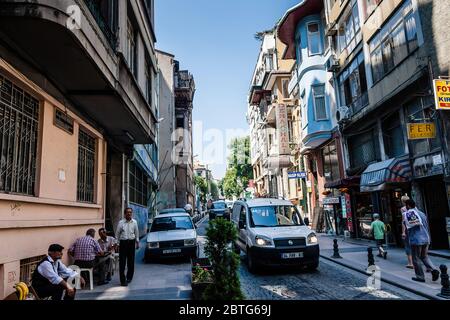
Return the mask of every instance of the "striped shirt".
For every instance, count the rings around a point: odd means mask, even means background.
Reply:
[[[96,259],[97,254],[102,252],[99,243],[95,239],[90,236],[85,236],[76,240],[74,244],[70,247],[69,251],[74,253],[74,259],[82,261],[92,261]]]

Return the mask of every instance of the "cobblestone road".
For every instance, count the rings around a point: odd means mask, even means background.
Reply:
[[[367,287],[367,277],[364,275],[323,259],[321,259],[319,269],[314,272],[298,272],[291,270],[276,270],[272,269],[262,270],[257,274],[252,274],[247,270],[245,255],[241,253],[240,279],[241,283],[241,287],[247,299],[256,300],[359,300],[400,300],[407,299],[422,300],[423,298],[414,294],[388,284],[381,283],[381,290],[376,290]],[[205,236],[208,220],[207,218],[198,226],[198,233],[200,237],[201,248],[205,240]]]

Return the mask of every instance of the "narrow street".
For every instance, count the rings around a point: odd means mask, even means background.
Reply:
[[[396,287],[382,283],[382,290],[372,290],[366,287],[367,277],[359,273],[321,258],[319,269],[315,272],[299,272],[291,270],[262,270],[256,275],[249,273],[246,264],[245,255],[241,253],[240,279],[243,292],[247,300],[399,300],[404,299],[423,300],[424,298]],[[78,294],[78,300],[164,300],[191,299],[191,293],[190,264],[186,258],[146,264],[142,261],[145,245],[145,237],[141,242],[141,247],[136,256],[136,262],[135,277],[128,287],[121,287],[117,272],[110,283],[104,286],[95,286],[93,291],[81,290]],[[199,223],[197,230],[200,247],[200,255],[204,256],[203,249],[206,239],[206,229],[208,225],[208,216]]]

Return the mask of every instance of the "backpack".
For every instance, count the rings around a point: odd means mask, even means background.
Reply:
[[[405,224],[408,230],[409,229],[410,229],[417,226],[422,226],[423,224],[422,218],[420,216],[416,208],[408,210],[405,214]]]

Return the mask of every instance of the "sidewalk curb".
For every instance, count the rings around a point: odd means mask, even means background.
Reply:
[[[403,285],[390,280],[386,278],[382,276],[380,280],[391,285],[402,289],[431,300],[445,300],[443,299],[442,299],[437,296],[430,295]],[[362,270],[345,263],[343,263],[337,260],[321,254],[320,257],[324,259],[335,263],[339,265],[343,266],[352,270],[368,276],[366,272]]]

